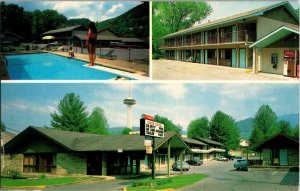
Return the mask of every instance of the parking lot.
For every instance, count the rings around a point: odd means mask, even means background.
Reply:
[[[236,171],[233,167],[235,161],[211,161],[199,166],[191,166],[189,171],[184,171],[183,174],[207,174],[208,177],[200,181],[193,184],[177,190],[180,191],[249,191],[297,191],[299,186],[299,176],[298,172],[268,170],[254,171]],[[113,180],[103,180],[79,184],[64,185],[45,188],[47,189],[33,189],[41,191],[44,190],[50,191],[63,190],[69,191],[104,190],[109,190],[114,191],[121,190],[125,187],[131,184],[134,179],[146,178],[144,173],[143,176],[137,177],[123,176]],[[171,175],[179,175],[181,171],[171,171]],[[167,172],[157,171],[157,176],[161,175]],[[21,189],[12,189],[16,191]],[[2,189],[6,191],[10,189]]]
[[[233,167],[235,161],[230,161],[226,162],[222,161],[212,161],[200,166],[192,166],[189,172],[183,172],[186,173],[197,173],[206,174],[210,176],[201,181],[178,190],[183,191],[195,191],[193,190],[202,191],[239,191],[243,190],[256,191],[294,191],[298,189],[299,183],[299,176],[298,172],[280,171],[271,170],[253,171],[236,171]],[[174,173],[180,173],[179,171]]]
[[[165,60],[152,60],[152,75],[154,80],[245,80],[249,81],[258,80],[272,80],[289,81],[293,81],[297,82],[300,79],[294,78],[286,77],[282,75],[261,73],[253,74],[251,70],[247,70],[243,69],[220,66],[211,65],[194,63],[177,61]]]

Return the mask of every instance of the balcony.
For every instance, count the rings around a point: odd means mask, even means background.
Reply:
[[[219,34],[219,43],[218,40],[218,35],[209,35],[208,34],[206,38],[204,38],[204,42],[201,41],[201,36],[194,36],[194,38],[189,38],[184,40],[180,39],[167,39],[162,47],[174,47],[191,46],[215,44],[233,43],[242,42],[255,42],[256,40],[256,33],[255,31],[247,30],[240,30],[242,31],[234,32],[230,32]]]
[[[238,31],[238,42],[255,42],[256,40],[256,33],[255,31],[245,30],[240,30],[242,31]]]

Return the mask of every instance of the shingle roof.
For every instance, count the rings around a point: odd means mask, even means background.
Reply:
[[[81,25],[78,25],[74,26],[68,27],[52,30],[51,30],[41,34],[41,35],[54,34],[55,33],[68,32],[80,27],[84,27]]]
[[[202,138],[198,137],[194,139],[196,139],[204,142],[204,143],[216,145],[223,146],[225,145],[221,143],[210,139]]]
[[[5,144],[9,141],[14,137],[17,136],[15,134],[8,132],[0,132],[0,137],[3,142],[3,144]]]
[[[294,9],[287,0],[286,2],[283,2],[271,5],[256,9],[246,12],[238,14],[228,17],[220,19],[207,23],[195,26],[185,29],[166,35],[163,37],[161,38],[166,38],[191,32],[199,30],[210,27],[224,23],[227,23],[247,18],[258,16],[263,14],[264,12],[280,6],[285,6],[299,22],[299,17]]]
[[[186,143],[200,145],[206,145],[204,146],[208,145],[198,140],[189,138],[183,138],[183,139]]]
[[[297,149],[299,146],[299,138],[298,140],[287,135],[283,133],[279,133],[275,134],[269,138],[264,140],[260,143],[256,145],[253,145],[252,148],[254,150],[259,150],[265,147],[265,145],[269,145],[267,144],[272,143],[272,145],[273,146],[275,146],[274,143],[273,144],[272,141],[277,139],[276,144],[280,145],[283,144],[288,144],[291,148],[293,143],[294,144],[297,145]]]
[[[28,133],[32,132],[37,132],[43,136],[56,143],[62,147],[68,150],[73,151],[116,151],[121,148],[124,151],[145,151],[144,140],[144,136],[138,135],[116,135],[106,136],[94,134],[65,131],[52,128],[47,128],[33,127],[31,126],[26,129],[17,136],[11,141],[9,142],[11,149],[15,143],[17,143],[18,138],[24,136],[28,136]],[[155,138],[155,149],[156,149],[162,146],[171,138],[177,137],[177,141],[181,139],[179,135],[175,132],[165,132],[164,138]],[[189,149],[182,140],[182,145],[184,145],[179,147],[182,148],[186,147]]]

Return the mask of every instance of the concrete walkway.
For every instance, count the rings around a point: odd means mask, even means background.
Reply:
[[[101,66],[110,68],[123,71],[126,72],[132,73],[134,76],[130,76],[128,77],[133,77],[137,79],[144,80],[148,80],[149,74],[149,65],[147,64],[131,62],[126,61],[122,60],[112,60],[100,58],[97,57],[95,63],[97,66]],[[87,54],[80,54],[76,53],[75,56],[76,59],[79,59],[84,61],[89,62],[89,59]],[[50,51],[50,53],[64,56],[68,56],[68,52],[56,51]]]
[[[152,60],[152,79],[155,80],[235,80],[233,81],[240,80],[247,80],[251,81],[256,80],[269,80],[292,81],[296,82],[300,79],[287,77],[281,75],[261,73],[255,74],[252,73],[252,70],[234,68],[222,66],[208,65],[195,63],[183,62],[179,61],[161,60]]]

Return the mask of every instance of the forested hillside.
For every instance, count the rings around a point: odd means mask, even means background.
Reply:
[[[107,20],[102,22],[96,23],[97,28],[99,29],[103,29],[107,28],[111,30],[120,36],[131,37],[140,37],[142,38],[149,37],[149,2],[144,2],[136,7],[121,15],[115,18]]]
[[[5,2],[1,2],[1,33],[7,32],[11,32],[23,37],[25,42],[39,41],[41,38],[41,34],[47,31],[52,30],[59,28],[77,25],[87,26],[91,22],[88,18],[70,19],[68,20],[66,16],[57,12],[56,10],[36,10],[32,12],[25,11],[22,7],[12,3],[12,4]],[[149,37],[149,2],[144,2],[138,6],[115,18],[111,19],[101,22],[95,22],[98,30],[102,29],[107,28],[120,35],[120,36],[131,37],[140,37],[142,38]]]

